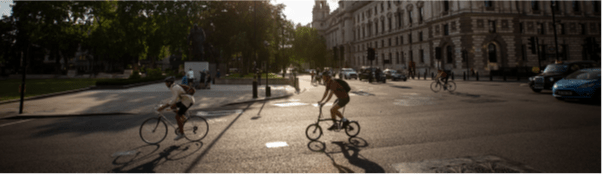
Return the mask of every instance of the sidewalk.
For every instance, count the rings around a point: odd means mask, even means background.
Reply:
[[[118,90],[91,90],[34,100],[28,100],[24,102],[24,114],[18,114],[19,108],[19,102],[0,104],[0,118],[5,118],[17,116],[32,117],[61,116],[111,115],[118,114],[135,114],[152,113],[155,106],[160,103],[167,103],[171,95],[169,89],[162,83],[147,85],[133,88]],[[252,99],[252,85],[212,85],[210,90],[197,90],[195,94],[195,105],[191,107],[191,110],[199,110],[223,106],[229,104],[238,103],[242,103],[287,97],[294,94],[294,88],[288,85],[271,85],[271,97],[265,98],[265,86],[258,86],[258,99]]]

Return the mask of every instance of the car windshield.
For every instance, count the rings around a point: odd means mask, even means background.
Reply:
[[[583,80],[600,79],[601,77],[601,71],[599,70],[582,70],[573,73],[567,76],[566,79],[578,79]]]
[[[544,73],[560,73],[564,72],[568,69],[568,65],[549,65],[545,68]]]

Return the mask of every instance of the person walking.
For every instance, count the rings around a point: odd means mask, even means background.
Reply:
[[[194,84],[194,73],[191,68],[190,68],[188,72],[188,76],[187,74],[188,79],[188,83],[193,84]]]
[[[189,84],[188,81],[187,73],[183,72],[182,73],[183,75],[181,84],[188,85]]]

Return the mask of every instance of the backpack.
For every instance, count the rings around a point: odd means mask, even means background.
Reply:
[[[343,81],[345,80],[339,79],[334,79],[337,83],[343,87],[347,93],[349,93],[351,89],[347,82]]]
[[[194,95],[194,94],[196,91],[194,88],[190,87],[187,85],[180,84],[180,85],[184,90],[186,93],[187,94],[192,95],[190,96]]]

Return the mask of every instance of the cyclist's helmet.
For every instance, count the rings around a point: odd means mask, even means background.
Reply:
[[[173,82],[175,81],[175,77],[171,76],[170,76],[166,78],[165,78],[164,82],[174,83]]]

